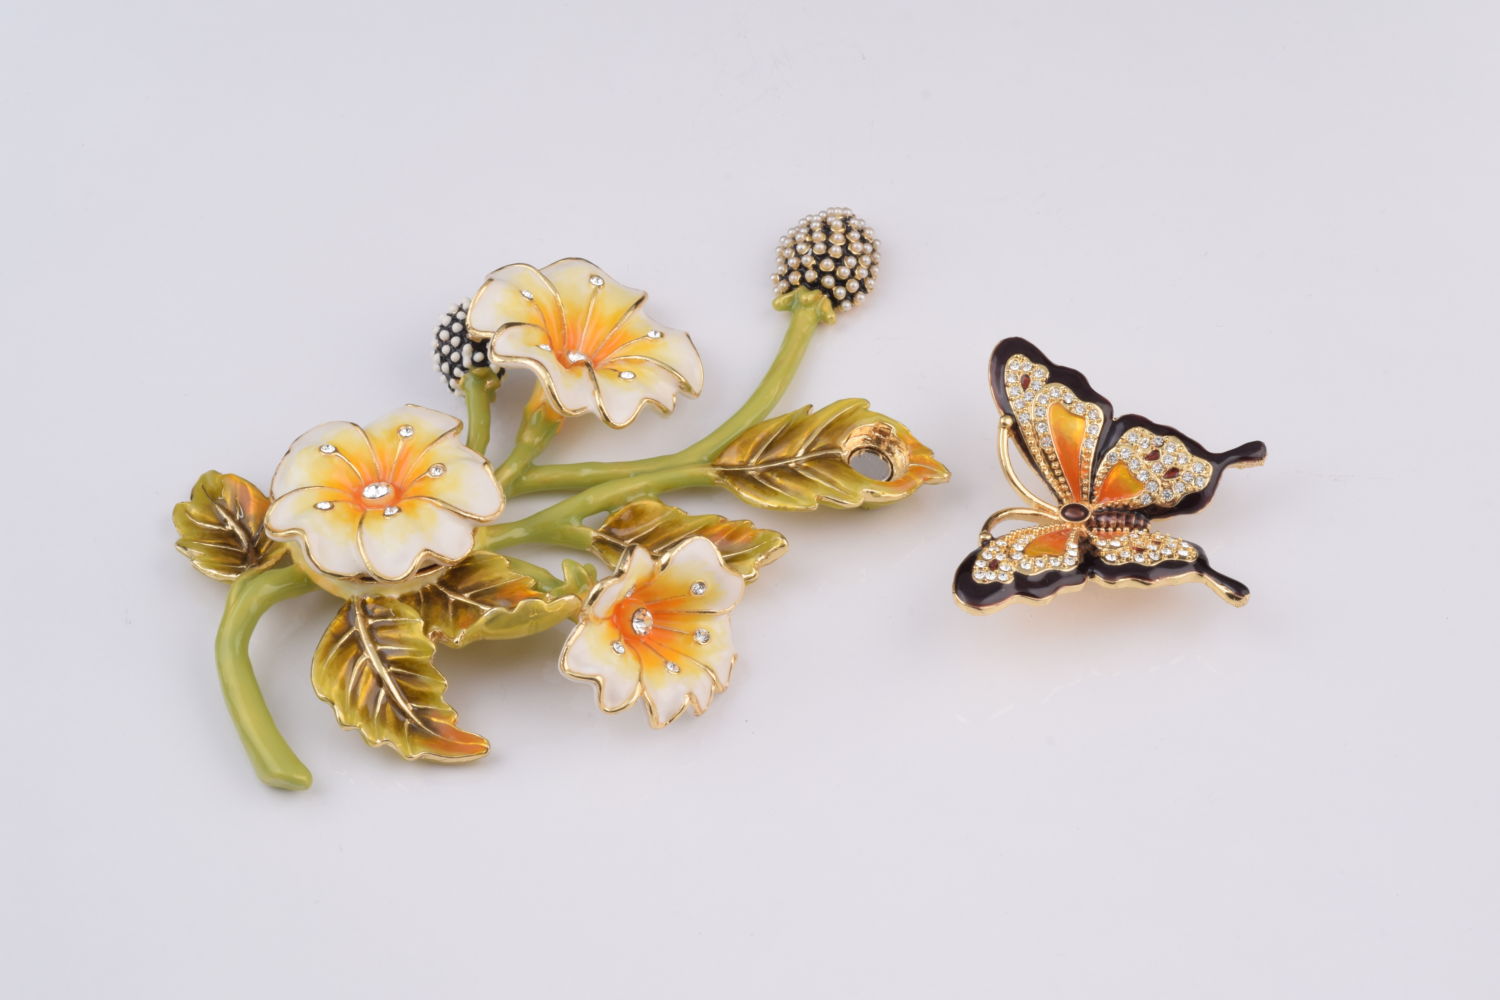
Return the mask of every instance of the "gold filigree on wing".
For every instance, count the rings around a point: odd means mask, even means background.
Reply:
[[[714,480],[749,503],[770,509],[811,510],[823,504],[846,508],[888,503],[908,496],[924,484],[946,482],[949,471],[903,425],[870,410],[865,399],[845,399],[813,412],[810,406],[767,420],[741,433],[713,462]],[[889,472],[885,478],[870,478],[856,469],[853,462],[863,455],[875,456]]]
[[[203,474],[192,488],[189,500],[176,504],[171,518],[180,535],[176,547],[199,571],[213,579],[230,582],[252,570],[273,564],[282,557],[284,549],[264,533],[264,522],[269,500],[255,485],[236,475],[210,471]]]
[[[760,567],[776,560],[786,551],[787,541],[779,532],[758,527],[748,520],[733,520],[717,515],[694,515],[655,499],[635,501],[613,513],[595,532],[592,547],[594,552],[609,565],[617,566],[625,554],[636,545],[644,546],[654,557],[659,557],[689,537],[703,537],[713,542],[726,564],[749,582],[755,580]]]
[[[1152,506],[1171,509],[1183,499],[1208,487],[1213,473],[1212,465],[1206,460],[1193,454],[1179,437],[1172,435],[1156,434],[1144,428],[1131,427],[1100,461],[1098,479],[1093,496],[1094,502],[1101,505],[1136,509]]]
[[[326,631],[314,654],[313,685],[318,696],[333,705],[339,723],[358,730],[370,746],[389,745],[407,759],[427,758],[445,762],[473,759],[488,752],[488,741],[457,726],[457,714],[443,698],[447,683],[433,664],[434,645],[424,632],[422,617],[410,605],[390,597],[356,598],[346,602]]]

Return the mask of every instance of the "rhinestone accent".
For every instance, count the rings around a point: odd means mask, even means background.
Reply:
[[[616,373],[621,380],[628,381],[633,380],[637,377],[633,371],[623,370]]]
[[[362,496],[366,499],[374,500],[384,498],[392,492],[392,488],[389,483],[383,482],[375,482],[366,485],[362,490]]]
[[[695,642],[701,645],[706,644],[710,641],[711,635],[709,631],[705,628],[697,628],[693,634],[693,638]]]
[[[664,667],[669,673],[676,674],[680,673],[680,668],[678,664],[672,661],[668,660],[664,662]]]
[[[589,277],[589,283],[595,287],[602,287],[605,283],[603,278],[596,274]]]
[[[611,649],[617,654],[622,655],[626,649],[625,645],[621,640],[617,639],[611,643]]]
[[[567,354],[566,358],[568,362],[575,364],[584,362],[588,360],[587,355],[579,351],[572,351]]]
[[[529,301],[534,300],[534,295],[530,290],[522,289],[520,293],[523,298]]]
[[[336,452],[336,446],[330,443],[326,443],[319,446],[319,451],[324,454],[332,454]]]
[[[630,623],[632,631],[641,636],[647,635],[652,629],[654,625],[654,619],[652,613],[646,608],[642,607],[637,609],[632,616]]]
[[[325,501],[320,501],[315,504],[315,508],[321,511],[326,511],[332,509],[334,505],[331,501]]]
[[[690,586],[690,591],[693,596],[701,596],[707,591],[707,584],[703,581],[696,581]]]
[[[401,508],[398,506],[389,506],[383,509],[383,515],[386,517],[392,517],[401,513]]]
[[[446,473],[446,466],[441,463],[435,463],[429,467],[426,474],[430,477],[435,478],[440,477]]]
[[[649,330],[646,336],[650,339],[657,340],[663,337],[662,331],[655,329]]]
[[[403,438],[409,438],[413,436],[414,432],[414,427],[409,424],[403,424],[398,429],[399,436]]]

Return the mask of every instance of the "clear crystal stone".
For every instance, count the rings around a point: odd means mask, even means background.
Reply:
[[[632,371],[624,370],[617,373],[619,378],[626,381],[632,380],[636,378],[636,374]]]
[[[598,275],[591,275],[589,279],[590,284],[596,287],[602,287],[604,283],[604,279]]]
[[[638,635],[644,636],[650,632],[654,625],[654,619],[652,613],[646,608],[642,607],[636,610],[632,616],[630,622],[632,630]]]
[[[660,330],[653,329],[647,332],[647,337],[651,339],[661,339],[663,335]]]
[[[587,355],[579,351],[570,351],[567,356],[567,360],[571,363],[580,363],[587,360]]]
[[[705,628],[697,628],[693,634],[693,640],[699,644],[707,644],[710,640],[711,636],[709,631]]]
[[[611,649],[617,654],[623,654],[626,648],[624,643],[621,640],[617,639],[611,643]]]
[[[332,454],[337,450],[334,444],[326,443],[319,446],[319,450],[324,454]]]
[[[669,660],[664,662],[664,666],[667,671],[671,673],[676,674],[680,672],[680,668],[679,665],[672,661]]]
[[[427,475],[434,478],[440,477],[446,473],[446,466],[441,463],[435,463],[428,468]]]
[[[319,501],[314,505],[316,509],[324,511],[332,509],[334,503],[324,500],[326,501]]]
[[[383,515],[386,517],[391,517],[400,513],[402,509],[398,506],[387,506],[383,511]]]
[[[362,497],[373,500],[382,498],[390,494],[392,489],[389,483],[383,482],[376,482],[365,485],[362,491]]]
[[[704,581],[696,581],[690,586],[690,591],[693,596],[701,596],[706,592],[707,586]]]
[[[533,300],[534,296],[532,292],[528,290],[523,289],[520,293],[523,298],[527,300]]]
[[[403,438],[410,438],[414,433],[414,427],[409,424],[403,424],[398,429],[399,436]]]

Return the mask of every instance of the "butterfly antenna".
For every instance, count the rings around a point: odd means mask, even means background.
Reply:
[[[1038,497],[1018,479],[1012,463],[1009,448],[1015,424],[1014,418],[1007,414],[1000,417],[997,445],[999,459],[1004,475],[1014,490],[1040,510],[1060,518],[1059,509]]]

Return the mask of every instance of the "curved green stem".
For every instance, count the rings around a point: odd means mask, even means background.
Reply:
[[[483,455],[488,446],[490,435],[490,424],[493,400],[499,384],[499,377],[488,369],[475,369],[466,373],[461,380],[460,387],[465,398],[467,415],[467,447]]]
[[[562,424],[563,416],[550,404],[540,383],[538,383],[525,409],[512,452],[495,472],[495,479],[505,494],[514,495],[513,482],[528,470],[536,457],[550,442]]]
[[[249,655],[249,640],[258,621],[276,602],[317,589],[311,580],[296,566],[283,566],[240,577],[231,587],[214,646],[224,700],[259,779],[271,786],[286,789],[304,789],[310,785],[313,777],[282,737],[270,714],[255,677]]]
[[[589,548],[594,532],[580,523],[585,517],[670,490],[713,485],[713,469],[702,463],[662,469],[652,473],[598,484],[518,521],[494,525],[480,529],[477,546],[494,551],[520,544],[548,543],[585,550]]]
[[[760,384],[739,410],[706,437],[673,454],[627,462],[586,462],[531,467],[508,484],[507,494],[513,496],[536,492],[586,489],[615,479],[654,475],[675,468],[709,462],[746,429],[764,419],[785,393],[818,326],[833,320],[834,315],[826,295],[807,289],[800,289],[778,300],[777,305],[790,313],[789,324],[780,349]]]

